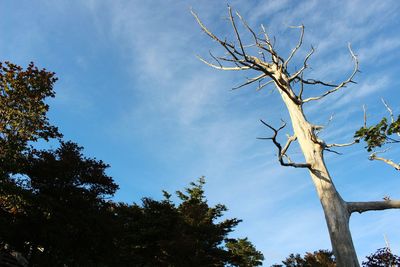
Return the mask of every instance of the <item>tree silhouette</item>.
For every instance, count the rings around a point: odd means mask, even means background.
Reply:
[[[263,256],[247,239],[233,239],[228,236],[241,220],[235,219],[221,219],[227,207],[220,204],[212,207],[208,205],[203,188],[205,181],[202,177],[183,191],[177,191],[178,205],[173,202],[169,193],[164,192],[164,199],[159,201],[144,197],[141,204],[115,203],[110,199],[119,187],[106,172],[109,166],[102,161],[84,156],[82,147],[72,142],[61,141],[62,136],[55,127],[50,124],[47,115],[49,107],[44,100],[49,97],[54,97],[53,85],[56,80],[53,73],[44,69],[40,70],[31,63],[26,70],[11,63],[0,64],[0,246],[0,265],[4,265],[12,259],[21,265],[38,266],[214,266],[258,266],[262,264]],[[39,150],[35,148],[35,141],[52,139],[59,138],[59,147],[55,149]]]

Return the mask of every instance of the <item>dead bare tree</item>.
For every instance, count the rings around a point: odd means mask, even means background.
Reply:
[[[229,18],[236,41],[231,42],[217,36],[205,26],[196,13],[192,11],[193,15],[204,32],[212,39],[222,46],[227,53],[223,56],[211,56],[215,62],[211,62],[199,57],[200,60],[209,66],[220,70],[237,71],[254,71],[258,73],[254,78],[250,78],[234,89],[253,84],[258,82],[258,90],[269,84],[274,84],[282,99],[289,113],[294,134],[288,137],[287,143],[283,146],[277,141],[278,134],[286,126],[286,122],[277,129],[263,121],[261,122],[273,132],[273,136],[265,139],[270,139],[278,149],[278,161],[284,166],[308,169],[324,211],[332,245],[338,266],[346,267],[359,266],[349,227],[349,216],[354,212],[362,213],[367,211],[400,208],[400,201],[389,200],[370,202],[350,202],[344,201],[335,187],[324,161],[324,151],[328,151],[335,147],[342,147],[351,145],[358,142],[358,139],[346,144],[328,144],[318,137],[318,132],[322,127],[313,124],[306,119],[303,109],[303,105],[309,102],[320,100],[344,88],[351,83],[355,83],[353,79],[359,70],[359,63],[349,44],[348,48],[354,63],[354,68],[350,75],[340,83],[335,84],[313,79],[305,79],[303,75],[308,66],[308,61],[314,52],[313,47],[305,57],[302,66],[293,73],[289,72],[288,65],[302,46],[304,33],[304,25],[296,27],[300,30],[299,40],[286,59],[280,56],[275,49],[270,37],[264,26],[261,24],[261,34],[257,34],[237,12],[233,15],[232,9],[228,7]],[[293,162],[288,155],[289,146],[297,140],[305,159],[304,163]],[[303,98],[303,90],[306,85],[326,88],[325,92],[318,96]],[[245,45],[238,30],[237,21],[241,23],[251,36],[252,41],[251,45]],[[255,56],[251,53],[255,48],[257,52]],[[300,85],[296,90],[295,82]]]

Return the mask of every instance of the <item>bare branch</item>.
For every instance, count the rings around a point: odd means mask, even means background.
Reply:
[[[335,144],[326,144],[326,146],[324,146],[328,148],[335,147],[345,147],[353,145],[357,143],[359,143],[359,139],[358,138],[352,141],[353,142],[339,144],[333,143]]]
[[[383,98],[381,100],[385,106],[388,111],[390,115],[391,120],[392,124],[394,121],[394,117],[393,112],[389,105],[387,104]]]
[[[282,58],[278,56],[273,47],[273,45],[270,40],[269,36],[263,24],[261,24],[261,28],[264,35],[265,40],[263,40],[266,44],[268,47],[269,48],[264,50],[268,51],[271,55],[271,58],[274,63],[278,65],[279,64],[279,60],[283,62],[284,62]]]
[[[332,84],[327,82],[319,81],[321,80],[310,79],[304,80],[301,78],[300,80],[305,84],[311,85],[315,85],[319,84],[327,87],[335,87],[339,86],[336,84]],[[299,79],[299,77],[296,77],[296,79]]]
[[[259,81],[266,77],[267,77],[267,75],[263,73],[262,74],[256,77],[249,79],[244,83],[240,85],[233,88],[231,89],[234,90],[235,90],[248,85],[253,83],[257,81]]]
[[[216,61],[221,68],[223,67],[221,63],[218,58],[214,56],[211,52],[210,50],[209,52],[210,56]],[[224,58],[220,59],[223,60],[223,59]]]
[[[363,105],[363,116],[364,124],[364,128],[367,128],[367,118],[366,107],[367,106]]]
[[[286,153],[291,143],[297,139],[297,137],[293,136],[288,136],[288,140],[284,147],[282,148],[281,144],[277,141],[277,136],[280,130],[282,130],[286,125],[285,121],[278,129],[276,129],[262,120],[260,120],[263,124],[273,131],[274,133],[272,137],[264,138],[257,138],[260,139],[267,140],[271,140],[278,149],[278,160],[282,166],[288,166],[298,168],[311,168],[311,164],[307,163],[296,163],[292,162],[288,156],[287,157]],[[288,158],[288,162],[284,162],[283,158]]]
[[[325,125],[321,125],[317,127],[319,128],[315,128],[315,132],[317,135],[323,131],[323,130],[329,126],[334,117],[334,113],[333,115],[332,113],[328,120],[326,124]]]
[[[250,28],[244,20],[238,15],[245,26],[253,35],[260,50],[267,51],[271,56],[273,62],[272,63],[264,61],[259,57],[254,56],[247,54],[244,49],[240,35],[233,17],[231,8],[229,8],[229,15],[235,35],[240,47],[239,52],[235,47],[235,45],[222,40],[205,27],[197,15],[192,10],[191,12],[203,31],[210,37],[218,42],[227,52],[232,59],[213,57],[220,65],[214,64],[201,58],[200,60],[211,67],[222,70],[244,70],[251,69],[262,72],[267,76],[272,79],[276,86],[292,100],[295,104],[302,104],[289,85],[288,87],[287,73],[286,69],[283,69],[283,59],[274,51],[273,46],[268,35],[263,26],[262,27],[265,36],[265,40],[258,38],[256,34]],[[236,66],[223,66],[219,60],[233,63]],[[265,85],[259,85],[259,90]],[[248,81],[243,85],[247,85],[249,81]]]
[[[386,150],[382,152],[376,152],[372,153],[369,157],[370,160],[378,160],[383,162],[393,167],[394,169],[399,170],[400,170],[400,164],[396,163],[393,161],[392,160],[381,157],[376,156],[377,153],[382,153],[388,151]]]
[[[323,150],[339,155],[343,155],[343,154],[334,150],[327,148],[326,148]]]
[[[399,209],[400,207],[400,201],[398,200],[392,200],[388,199],[388,200],[381,201],[361,202],[347,202],[347,205],[349,213],[357,212],[360,213],[368,211],[380,210],[393,209]]]
[[[309,53],[306,56],[303,62],[303,66],[295,73],[289,78],[289,81],[292,81],[297,78],[301,75],[302,75],[303,71],[308,67],[307,63],[309,59],[315,51],[315,50],[312,46],[311,49]]]
[[[388,111],[390,115],[391,121],[391,123],[394,123],[395,121],[392,109],[391,108],[386,102],[383,98],[381,99],[383,103]],[[395,133],[399,136],[400,136],[400,132]]]
[[[199,56],[197,55],[196,57],[201,61],[207,65],[214,68],[221,70],[235,71],[242,70],[246,70],[251,68],[247,66],[243,66],[239,67],[240,66],[234,67],[225,67],[220,65],[216,65],[205,60]]]
[[[259,84],[259,85],[256,90],[257,91],[259,91],[263,88],[269,84],[274,83],[274,80],[271,80],[263,84]]]
[[[298,96],[299,99],[302,100],[302,97],[304,90],[303,74],[304,73],[301,73],[300,82],[300,90]]]
[[[299,39],[298,43],[294,49],[291,52],[289,56],[284,63],[284,68],[286,69],[288,64],[298,50],[301,46],[303,41],[304,33],[304,29],[305,29],[304,25],[299,25],[301,26],[293,26],[290,28],[301,28],[300,38]]]
[[[303,103],[305,103],[311,101],[322,99],[324,97],[341,89],[342,88],[347,86],[347,84],[352,83],[354,83],[353,79],[356,74],[359,70],[359,65],[358,60],[356,56],[352,50],[350,44],[348,46],[349,51],[354,62],[354,67],[353,71],[349,77],[344,81],[334,88],[325,92],[325,93],[319,96],[315,97],[311,97],[304,100],[303,99]]]
[[[236,50],[234,45],[230,44],[225,41],[223,41],[211,32],[201,21],[197,15],[192,9],[191,12],[193,16],[194,16],[197,22],[203,31],[210,37],[214,40],[221,44],[226,51],[231,55],[234,62],[252,69],[259,70],[255,65],[251,62],[246,61],[246,55]],[[215,68],[216,65],[208,62],[204,60],[201,60],[205,63],[210,66]],[[231,67],[227,67],[227,69],[222,69],[225,70],[239,70],[237,69],[232,69]],[[244,57],[245,60],[241,60],[237,57]],[[221,69],[219,66],[217,69]]]
[[[221,44],[225,43],[222,41],[210,31],[208,29],[202,22],[199,18],[197,14],[191,9],[190,11],[191,13],[195,18],[198,24],[199,24],[201,28],[207,35]]]
[[[252,35],[255,41],[256,46],[260,46],[259,39],[255,33],[247,23],[237,11],[236,14],[239,18],[243,24],[249,31]]]
[[[289,148],[291,143],[297,140],[297,138],[294,134],[293,136],[287,136],[288,139],[287,142],[283,148],[281,152],[282,157],[283,156],[287,154],[286,153]]]
[[[229,17],[232,24],[233,30],[234,28],[235,35],[241,49],[243,56],[246,57],[246,53],[244,49],[243,44],[240,37],[239,33],[237,29],[235,21],[233,17],[231,8],[232,7],[228,6]]]

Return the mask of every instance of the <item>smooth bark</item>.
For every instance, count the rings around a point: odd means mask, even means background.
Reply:
[[[282,98],[289,112],[295,136],[296,136],[307,163],[310,164],[309,172],[316,189],[320,202],[323,208],[333,250],[337,262],[337,266],[350,267],[355,267],[359,266],[349,227],[349,222],[350,214],[347,208],[347,204],[341,197],[334,185],[325,164],[323,156],[324,146],[324,142],[317,137],[315,133],[315,127],[306,120],[301,106],[295,103],[283,93],[281,93]]]
[[[280,94],[289,113],[294,134],[288,137],[286,145],[282,146],[277,140],[277,134],[286,126],[285,122],[280,128],[276,129],[263,121],[261,122],[273,131],[273,137],[260,139],[270,139],[278,149],[278,161],[283,166],[308,169],[324,212],[333,250],[338,267],[355,267],[359,266],[349,227],[349,220],[352,212],[363,212],[369,210],[378,210],[400,208],[400,202],[390,200],[374,202],[345,202],[336,189],[324,161],[324,150],[332,151],[331,147],[342,147],[356,144],[358,140],[345,144],[326,144],[323,140],[319,139],[316,132],[321,128],[308,122],[302,108],[303,104],[308,102],[317,101],[355,82],[352,80],[358,71],[358,61],[349,44],[349,51],[354,63],[354,68],[349,77],[338,84],[334,84],[314,79],[304,79],[303,75],[308,66],[308,60],[314,52],[314,48],[304,57],[303,66],[291,75],[288,70],[288,64],[302,45],[304,33],[304,25],[297,27],[301,29],[300,39],[285,61],[276,51],[263,25],[261,25],[262,32],[261,37],[253,31],[237,12],[237,16],[252,37],[253,44],[249,46],[243,45],[231,8],[228,7],[230,20],[236,39],[236,43],[228,41],[215,35],[207,28],[192,10],[192,13],[203,31],[212,39],[218,42],[227,52],[225,56],[220,57],[210,56],[215,60],[216,64],[207,61],[199,57],[201,61],[216,69],[240,71],[251,70],[258,72],[258,75],[253,78],[248,78],[246,82],[233,89],[237,89],[255,83],[259,84],[257,90],[261,90],[267,85],[273,83]],[[287,154],[289,147],[294,141],[298,141],[306,162],[302,163],[294,163]],[[310,86],[316,85],[326,88],[325,92],[320,95],[303,99],[302,96],[305,85]],[[256,57],[247,52],[247,47],[255,47],[259,49]],[[296,92],[292,87],[294,83],[300,84],[300,88]],[[222,63],[227,63],[232,65],[227,66]],[[263,83],[265,78],[270,80]]]

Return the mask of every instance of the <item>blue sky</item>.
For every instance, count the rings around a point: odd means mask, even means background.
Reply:
[[[232,36],[227,21],[226,1],[205,0],[103,1],[4,1],[0,3],[0,61],[8,60],[25,66],[31,61],[57,73],[56,98],[50,101],[52,122],[59,126],[65,137],[85,147],[85,154],[103,160],[111,165],[109,172],[121,187],[114,199],[127,202],[138,202],[144,195],[160,199],[164,189],[173,193],[204,174],[207,180],[206,194],[211,204],[224,203],[230,209],[226,216],[244,219],[233,236],[247,236],[264,253],[266,266],[276,263],[292,252],[300,253],[331,247],[322,211],[308,173],[304,170],[285,168],[277,164],[274,146],[269,142],[255,139],[270,134],[258,119],[263,119],[275,125],[288,116],[277,94],[270,87],[256,93],[254,86],[235,91],[229,90],[244,80],[247,74],[222,72],[209,68],[196,59],[196,53],[207,57],[209,49],[217,53],[222,50],[202,33],[189,11],[192,6],[209,28],[224,36]],[[298,40],[298,32],[288,26],[304,23],[306,30],[303,54],[312,44],[318,49],[311,61],[310,77],[336,81],[351,71],[351,62],[346,43],[351,42],[354,52],[359,55],[361,73],[356,77],[358,83],[305,108],[308,119],[318,124],[325,124],[333,113],[335,117],[322,135],[328,142],[347,142],[362,124],[362,105],[367,104],[370,122],[374,122],[387,113],[379,98],[384,97],[398,114],[399,109],[400,35],[400,3],[396,1],[232,1],[228,2],[254,27],[264,24],[277,39],[277,49],[285,56]],[[382,163],[369,161],[367,152],[360,145],[340,150],[344,155],[326,154],[326,161],[337,187],[344,199],[350,201],[382,199],[386,195],[399,200],[400,177],[398,173]],[[383,234],[387,236],[395,253],[400,254],[399,210],[352,215],[351,227],[355,244],[360,258],[385,245]],[[392,147],[389,157],[400,159],[399,148]],[[300,149],[294,148],[292,154],[301,159]],[[306,91],[311,95],[321,91],[317,87]],[[301,65],[300,56],[293,66]]]

